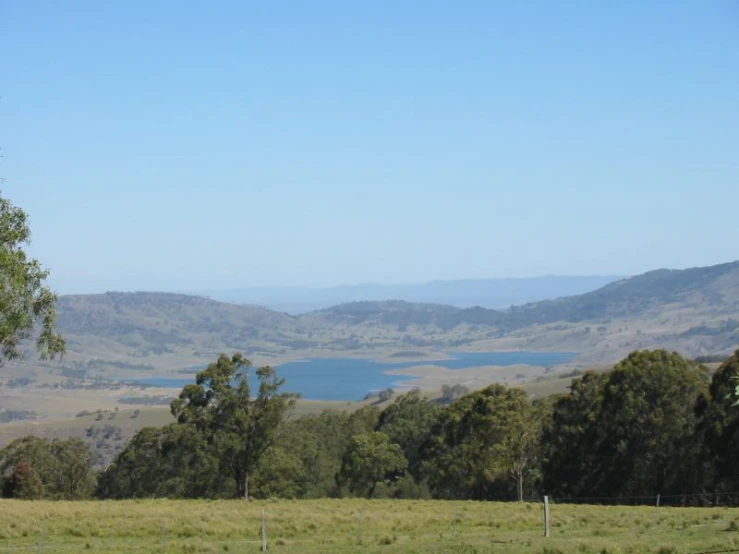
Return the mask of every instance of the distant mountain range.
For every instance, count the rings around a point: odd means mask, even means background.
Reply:
[[[358,301],[402,300],[407,302],[444,304],[460,307],[478,306],[487,308],[502,309],[515,305],[586,293],[623,278],[623,276],[543,276],[530,278],[475,279],[436,281],[423,284],[393,285],[369,284],[347,285],[328,288],[290,287],[260,287],[215,291],[194,291],[198,295],[222,301],[260,305],[270,309],[295,314],[323,309],[334,305]]]
[[[257,306],[227,303],[201,297],[152,292],[64,296],[59,300],[59,326],[69,345],[64,364],[94,368],[102,373],[135,374],[145,371],[176,371],[199,366],[221,352],[241,350],[260,363],[303,356],[348,355],[383,358],[410,357],[421,359],[447,351],[540,350],[579,351],[578,364],[611,363],[635,348],[670,348],[689,356],[729,353],[739,346],[739,261],[711,267],[682,270],[660,270],[613,282],[585,294],[524,304],[505,310],[392,300],[351,302],[297,315],[278,312]]]

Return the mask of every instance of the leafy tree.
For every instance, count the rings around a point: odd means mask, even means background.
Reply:
[[[0,357],[0,361],[18,358],[21,354],[20,344],[23,340],[31,338],[40,324],[39,330],[36,334],[36,345],[42,359],[52,358],[64,352],[64,340],[55,330],[56,316],[55,305],[57,297],[44,283],[49,273],[41,267],[38,261],[28,258],[24,249],[30,242],[30,230],[27,223],[27,215],[23,210],[13,205],[8,199],[0,197],[0,285]]]
[[[292,453],[278,446],[271,446],[259,460],[255,469],[252,487],[255,497],[268,498],[296,498],[302,496],[302,490],[301,483],[305,469],[301,459]]]
[[[92,468],[93,454],[89,446],[80,439],[52,440],[31,436],[16,439],[0,452],[0,473],[6,475],[20,464],[26,464],[32,468],[42,481],[46,496],[54,498],[76,499],[89,497],[94,488],[94,477]]]
[[[407,467],[407,463],[399,446],[390,442],[389,437],[383,432],[369,432],[356,435],[344,457],[341,470],[337,478],[341,484],[347,484],[352,491],[357,494],[365,493],[371,499],[379,482],[391,482],[401,476]]]
[[[544,467],[544,483],[547,491],[564,497],[591,496],[632,496],[677,494],[697,491],[701,485],[700,443],[695,412],[696,403],[706,390],[706,368],[675,354],[663,350],[649,351],[632,352],[608,373],[600,376],[591,372],[573,382],[571,393],[556,403],[550,426],[544,433],[546,460]]]
[[[343,455],[349,447],[355,429],[372,430],[361,424],[356,415],[337,411],[326,411],[317,415],[310,415],[286,422],[283,429],[275,441],[274,447],[300,461],[300,470],[296,472],[296,466],[291,467],[290,471],[296,481],[297,489],[295,496],[303,498],[316,498],[339,495],[335,478],[340,469]],[[269,465],[268,459],[264,459],[264,463],[260,463],[258,480],[264,481],[264,467]],[[374,422],[374,414],[369,419]]]
[[[5,482],[2,491],[2,496],[6,498],[13,498],[25,500],[39,499],[43,497],[44,493],[44,486],[38,473],[26,462],[19,462]]]
[[[381,412],[376,406],[363,406],[363,407],[351,413],[349,417],[349,421],[350,433],[352,436],[374,430],[378,423]]]
[[[468,394],[470,390],[465,386],[461,384],[456,384],[451,386],[446,384],[442,386],[442,392],[441,401],[446,404],[450,403]]]
[[[221,355],[218,360],[196,375],[196,384],[185,385],[177,400],[172,401],[171,410],[179,423],[193,425],[208,441],[220,463],[221,470],[233,478],[238,496],[248,499],[250,477],[262,455],[272,444],[288,409],[294,405],[295,395],[278,392],[285,380],[278,379],[275,371],[267,366],[256,370],[258,385],[256,397],[252,398],[247,372],[251,364],[241,353],[231,356]]]
[[[676,494],[695,491],[700,445],[697,438],[694,408],[698,399],[706,390],[707,373],[705,368],[674,353],[663,350],[645,351],[634,352],[614,367],[603,389],[603,398],[597,423],[601,433],[598,449],[602,470],[608,477],[600,494],[609,495]]]
[[[388,388],[381,390],[378,395],[379,401],[382,402],[386,402],[388,401],[394,396],[395,392],[392,388]]]
[[[65,440],[53,440],[49,446],[51,453],[56,459],[55,470],[50,478],[53,482],[53,489],[58,495],[68,499],[78,499],[90,497],[95,487],[95,478],[92,469],[94,455],[90,447],[83,440],[76,438]]]
[[[448,498],[461,498],[484,499],[510,490],[510,484],[515,483],[517,495],[521,499],[525,475],[531,471],[536,458],[539,427],[539,418],[523,391],[499,385],[493,385],[457,400],[444,411],[434,427],[430,440],[424,445],[424,455],[430,460],[425,467],[432,490],[437,496]]]
[[[600,413],[604,386],[609,374],[589,371],[571,382],[569,394],[561,397],[555,401],[551,416],[544,425],[542,440],[543,468],[543,490],[560,498],[570,498],[587,495],[603,487],[603,479],[608,477],[601,472],[600,463],[595,446],[600,441],[601,433],[597,423]]]
[[[158,497],[181,498],[194,498],[218,496],[223,492],[230,492],[219,472],[218,461],[209,450],[208,441],[191,425],[171,424],[161,428],[145,427],[139,431],[105,471],[101,473],[98,482],[98,495],[104,498]]]
[[[739,473],[736,462],[739,457],[739,410],[736,409],[734,391],[739,374],[739,349],[734,355],[727,359],[713,375],[708,391],[697,401],[696,414],[699,420],[699,433],[703,446],[702,467],[706,474],[706,484],[711,489],[718,492],[734,491],[739,478]]]
[[[418,481],[422,480],[421,467],[423,462],[421,447],[428,438],[432,427],[439,415],[440,409],[437,405],[422,396],[420,391],[413,391],[398,398],[380,414],[376,430],[387,434],[390,440],[400,446],[408,463],[410,474]]]

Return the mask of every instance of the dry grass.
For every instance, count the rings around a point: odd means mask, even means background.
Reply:
[[[266,509],[270,550],[280,552],[333,553],[406,553],[436,552],[473,553],[492,552],[523,553],[687,553],[739,549],[739,510],[720,508],[660,508],[607,507],[552,505],[552,539],[542,537],[542,507],[538,504],[525,504],[476,502],[332,500],[243,502],[239,501],[183,501],[147,500],[111,502],[36,502],[0,501],[0,552],[38,552],[41,545],[45,551],[67,553],[86,551],[132,553],[173,552],[259,552],[260,509]]]

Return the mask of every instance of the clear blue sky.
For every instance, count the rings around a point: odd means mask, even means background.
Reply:
[[[709,265],[739,258],[739,6],[735,1],[569,2],[453,1],[279,2],[126,2],[3,0],[0,4],[0,172],[4,194],[29,212],[34,236],[31,252],[52,270],[52,284],[61,292],[146,289],[169,290],[216,289],[255,285],[425,282],[433,279],[561,274],[632,274],[655,268]]]

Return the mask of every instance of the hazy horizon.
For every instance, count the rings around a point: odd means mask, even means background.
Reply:
[[[216,7],[170,1],[113,3],[8,2],[3,3],[0,46],[5,55],[0,95],[0,172],[3,195],[28,212],[34,239],[29,251],[51,270],[50,285],[61,292],[104,290],[214,290],[296,284],[321,288],[346,283],[420,283],[442,280],[551,275],[636,275],[653,269],[707,266],[735,259],[739,226],[732,225],[739,200],[739,110],[735,109],[739,91],[739,11],[732,2],[559,3],[349,3],[322,1],[294,4],[223,1]]]

